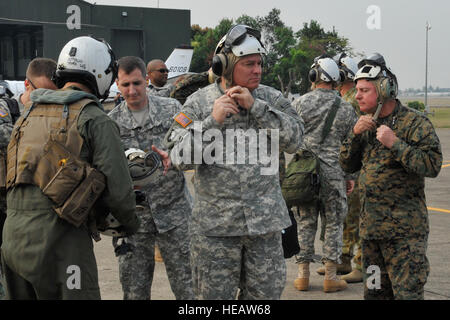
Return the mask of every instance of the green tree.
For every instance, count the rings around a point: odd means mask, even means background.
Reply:
[[[303,94],[307,92],[310,85],[308,78],[309,71],[315,57],[325,53],[332,56],[340,52],[345,52],[352,55],[352,50],[347,39],[338,35],[335,29],[328,31],[324,30],[318,21],[312,20],[308,23],[304,23],[303,27],[296,32],[284,24],[280,17],[281,10],[274,8],[265,16],[251,17],[245,14],[237,18],[235,23],[232,19],[224,19],[214,28],[201,28],[197,26],[192,27],[192,40],[191,44],[194,48],[194,53],[190,71],[199,72],[207,70],[210,66],[215,48],[221,37],[225,35],[233,24],[246,24],[261,31],[262,41],[267,51],[264,61],[262,83],[280,89],[286,95],[290,92]]]
[[[425,111],[425,107],[424,103],[423,103],[419,101],[411,101],[407,103],[407,106],[410,108],[417,110],[421,112],[423,112]]]
[[[193,57],[191,62],[190,71],[195,72],[203,72],[209,69],[210,67],[215,48],[217,44],[220,40],[223,35],[225,35],[232,25],[232,20],[228,19],[223,19],[214,29],[206,28],[205,27],[204,32],[196,32],[193,39],[191,40],[191,44],[194,49]]]

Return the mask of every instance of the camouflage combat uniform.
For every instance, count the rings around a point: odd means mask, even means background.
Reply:
[[[3,232],[2,262],[7,288],[7,299],[100,299],[100,290],[98,284],[98,272],[90,232],[85,224],[77,227],[60,218],[52,208],[56,205],[34,184],[20,183],[9,189],[7,195],[7,216]],[[107,116],[97,99],[92,95],[73,87],[61,90],[36,89],[31,94],[31,100],[37,103],[37,107],[31,112],[26,124],[48,122],[40,119],[39,112],[46,109],[46,104],[60,105],[62,111],[57,113],[58,117],[63,115],[63,106],[87,98],[97,101],[89,103],[80,113],[76,125],[77,131],[83,140],[80,158],[90,163],[106,176],[106,186],[99,201],[110,210],[113,215],[124,227],[127,232],[132,233],[138,229],[139,221],[135,213],[135,200],[127,165],[122,149],[117,126]],[[32,176],[36,166],[31,162],[34,158],[20,157],[20,166],[15,166],[25,174]],[[72,267],[79,269],[79,286],[74,288],[69,285]],[[22,149],[19,141],[25,137],[33,137],[33,132],[25,125],[20,129],[18,149]],[[27,146],[23,146],[29,153],[37,151],[36,146]],[[35,139],[45,141],[46,136]],[[14,162],[8,168],[14,168]]]
[[[429,273],[429,265],[426,255],[427,241],[429,230],[429,223],[424,191],[425,177],[437,177],[442,164],[442,155],[440,142],[430,121],[423,115],[402,105],[398,100],[394,111],[389,115],[378,120],[378,124],[384,124],[391,128],[399,139],[389,150],[377,140],[375,131],[356,135],[352,132],[341,148],[340,161],[342,168],[347,172],[355,172],[360,170],[359,184],[361,209],[360,220],[360,236],[362,240],[363,268],[365,287],[364,298],[369,299],[424,299],[424,286]],[[381,288],[367,288],[367,270],[370,266],[378,266],[381,271]]]
[[[186,102],[187,97],[199,89],[204,87],[210,84],[209,80],[209,76],[208,72],[199,73],[184,75],[182,80],[176,83],[170,93],[170,97],[177,99],[182,105]]]
[[[173,168],[168,171],[167,175],[163,177],[163,168],[159,168],[153,175],[150,183],[140,188],[146,195],[144,209],[137,212],[142,222],[139,232],[126,240],[133,248],[133,250],[118,256],[120,276],[125,299],[150,299],[154,268],[154,251],[155,241],[160,249],[165,265],[172,291],[177,299],[193,299],[192,282],[189,251],[190,239],[188,231],[188,221],[192,208],[192,201],[186,185],[183,173]],[[173,116],[180,111],[181,105],[174,99],[149,95],[149,112],[143,124],[138,124],[124,101],[108,114],[119,125],[121,138],[125,148],[135,148],[150,152],[152,144],[163,150],[163,140],[173,121]]]
[[[354,256],[353,255],[354,250],[356,250],[353,260],[356,269],[362,272],[361,257],[361,242],[359,236],[359,216],[360,212],[359,193],[358,183],[357,180],[359,175],[355,174],[355,186],[353,191],[347,198],[348,211],[347,216],[344,222],[342,255]],[[355,98],[356,92],[356,88],[352,88],[345,93],[342,98],[345,101],[351,103],[358,117],[361,115],[359,105]]]
[[[172,84],[167,84],[162,87],[158,87],[151,84],[150,84],[147,89],[147,93],[150,95],[158,96],[163,97],[169,97],[171,92],[174,90],[175,86]]]
[[[341,255],[343,224],[347,213],[346,192],[344,173],[339,165],[338,159],[340,146],[357,120],[356,115],[351,105],[339,98],[340,104],[330,131],[321,145],[320,142],[327,115],[338,94],[335,90],[329,90],[318,88],[304,95],[294,101],[293,105],[305,122],[305,132],[303,146],[316,154],[320,160],[320,185],[319,204],[300,206],[300,218],[298,222],[298,229],[300,248],[300,252],[297,256],[297,263],[313,262],[314,244],[319,214],[326,220],[323,248],[323,256],[325,260],[338,262]]]
[[[0,99],[0,154],[1,152],[0,158],[5,159],[0,161],[3,161],[6,166],[7,148],[13,127],[13,121],[7,103],[2,99]],[[6,218],[6,190],[5,186],[0,186],[0,247],[2,242],[2,235],[3,225]],[[11,98],[16,100],[19,106],[19,110],[22,111],[24,107],[20,100],[20,94],[16,94]],[[0,301],[4,296],[4,290],[2,284],[2,279],[1,264],[0,267]]]
[[[207,87],[200,89],[188,98],[180,114],[175,118],[185,125],[175,122],[166,137],[171,150],[170,155],[173,163],[183,170],[195,169],[194,184],[196,193],[190,229],[192,235],[191,246],[191,259],[193,270],[194,291],[198,299],[234,299],[239,286],[242,299],[279,299],[285,285],[286,277],[286,269],[281,242],[281,230],[290,225],[290,220],[279,183],[278,162],[274,173],[262,176],[261,169],[268,166],[257,161],[253,164],[249,160],[249,146],[244,139],[232,139],[226,144],[227,136],[239,132],[240,137],[251,129],[265,137],[276,135],[275,131],[260,131],[265,128],[279,130],[279,150],[274,150],[267,146],[269,153],[275,152],[277,160],[280,151],[295,152],[300,144],[303,131],[303,123],[289,103],[280,92],[272,88],[261,85],[252,92],[255,102],[249,111],[242,109],[238,114],[229,116],[221,126],[211,115],[214,101],[224,94],[219,82],[215,82]],[[197,141],[196,135],[209,133],[218,134],[226,145],[221,149],[214,150],[215,156],[223,156],[223,164],[219,161],[209,164],[202,160],[194,164],[188,160],[183,162],[180,151],[198,154],[197,151],[208,153],[207,142]],[[227,164],[226,160],[236,156],[236,150],[245,150],[245,164]],[[256,144],[254,153],[259,153],[262,145]],[[227,159],[226,152],[227,147],[232,149]],[[202,132],[195,128],[202,125]]]

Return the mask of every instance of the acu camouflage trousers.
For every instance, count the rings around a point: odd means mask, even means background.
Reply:
[[[211,237],[200,235],[192,235],[191,244],[191,256],[194,291],[198,299],[213,300],[234,300],[240,290],[238,298],[242,300],[273,300],[280,299],[286,280],[286,268],[281,241],[281,231],[267,234],[254,236]]]
[[[299,206],[299,215],[297,222],[300,248],[300,252],[296,256],[298,263],[312,262],[315,251],[314,244],[317,231],[319,214],[324,226],[323,248],[322,248],[324,260],[339,262],[342,251],[343,224],[347,213],[347,205],[345,191],[345,182],[342,180],[332,180],[322,179],[319,196],[319,203],[315,203]]]
[[[125,239],[128,246],[124,253],[118,255],[119,267],[119,275],[124,295],[124,300],[147,300],[151,298],[151,288],[155,265],[154,254],[156,242],[160,250],[165,266],[171,288],[177,300],[190,300],[194,299],[192,288],[192,279],[189,250],[190,241],[187,224],[183,224],[163,233],[158,233],[153,219],[148,220],[144,225],[145,230],[141,227],[137,233]],[[117,243],[114,248],[117,249]],[[145,210],[151,210],[147,208]]]

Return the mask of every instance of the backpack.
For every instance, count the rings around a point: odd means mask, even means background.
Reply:
[[[6,97],[2,97],[1,100],[5,101],[7,103],[8,109],[9,109],[13,124],[15,124],[16,120],[20,117],[20,111],[18,103],[16,99]]]
[[[287,207],[298,206],[302,204],[308,204],[317,202],[319,200],[320,178],[319,174],[320,164],[319,158],[311,150],[304,148],[300,148],[296,153],[286,169],[285,179],[284,179],[281,187],[283,196],[285,200]],[[324,141],[331,129],[340,101],[339,97],[336,98],[327,116],[321,138],[320,145]]]

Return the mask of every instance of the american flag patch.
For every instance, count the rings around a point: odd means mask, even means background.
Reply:
[[[193,121],[187,117],[184,113],[180,112],[175,118],[175,121],[179,123],[183,128],[185,128]]]
[[[1,118],[8,116],[8,112],[5,111],[0,109],[0,117],[3,117]]]

